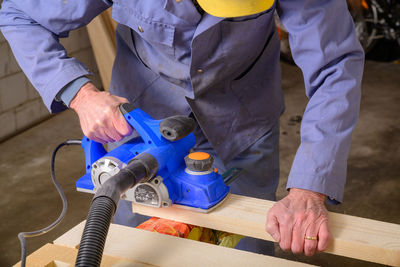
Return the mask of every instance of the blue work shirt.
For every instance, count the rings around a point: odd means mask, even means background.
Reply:
[[[277,1],[271,9],[256,15],[234,18],[220,18],[205,14],[201,16],[190,0],[122,0],[54,1],[4,0],[0,14],[0,26],[21,67],[40,94],[51,113],[60,111],[66,108],[56,97],[66,85],[89,73],[86,67],[75,59],[68,57],[57,38],[67,36],[69,31],[84,26],[98,14],[113,5],[113,18],[119,23],[116,31],[117,51],[110,88],[112,93],[128,98],[131,102],[157,118],[193,112],[204,133],[220,158],[227,162],[262,136],[275,124],[284,108],[279,59],[279,40],[274,21],[275,9],[289,33],[292,52],[295,62],[303,71],[306,92],[309,102],[305,111],[301,127],[301,143],[293,163],[287,187],[306,189],[322,193],[338,201],[342,200],[346,174],[347,158],[350,146],[351,135],[358,117],[364,54],[355,34],[353,22],[348,12],[345,0],[283,0]],[[159,88],[155,85],[159,78],[169,82],[167,87]]]

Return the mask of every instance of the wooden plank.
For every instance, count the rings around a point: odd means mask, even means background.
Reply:
[[[74,248],[78,248],[82,234],[86,221],[86,220],[80,223],[53,241],[54,244],[57,244]]]
[[[281,267],[290,266],[311,266],[306,264],[268,256],[238,250],[186,239],[161,234],[118,225],[111,224],[104,250],[104,254],[111,256],[164,267],[185,267],[189,266],[193,267],[216,266],[222,267],[245,266],[254,267],[277,266]],[[84,225],[84,221],[56,240],[53,243],[67,247],[74,248],[79,244]]]
[[[108,32],[112,39],[114,45],[116,48],[115,34],[117,23],[112,17],[112,8],[109,8],[102,14],[106,24]]]
[[[400,266],[400,225],[334,213],[330,213],[330,227],[333,238],[333,240],[329,248],[326,252],[339,255],[394,266]],[[274,202],[231,194],[219,207],[207,214],[194,212],[186,209],[182,209],[175,205],[169,208],[163,208],[159,209],[138,205],[133,205],[133,211],[145,215],[159,217],[220,230],[252,237],[273,241],[272,237],[265,231],[265,223],[267,211],[271,208]]]
[[[74,266],[78,251],[77,249],[69,247],[53,244],[47,244],[27,257],[26,266],[33,267],[69,267]],[[101,266],[104,267],[118,266],[120,267],[124,266],[137,267],[150,267],[155,265],[153,265],[137,262],[132,260],[115,257],[107,255],[103,255]],[[13,266],[15,267],[20,266],[20,262]]]
[[[108,90],[110,84],[111,78],[112,68],[116,53],[115,35],[115,31],[116,23],[112,20],[111,15],[111,9],[109,9],[104,12],[95,18],[93,20],[87,27],[89,37],[92,47],[101,78],[104,90]]]

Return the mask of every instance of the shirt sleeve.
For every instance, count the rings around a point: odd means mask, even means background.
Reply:
[[[62,101],[65,105],[69,107],[72,100],[78,92],[86,83],[91,82],[91,80],[85,76],[83,76],[76,79],[68,84],[63,88],[60,91],[57,95],[56,98],[57,101]]]
[[[364,53],[357,39],[354,28],[353,21],[348,11],[345,0],[279,0],[277,6],[278,14],[283,24],[289,33],[289,41],[295,63],[301,68],[304,78],[306,94],[309,99],[303,118],[301,126],[301,143],[296,154],[288,179],[287,188],[298,188],[310,190],[325,194],[332,200],[342,202],[347,169],[347,161],[350,145],[352,132],[358,119],[361,91],[361,81],[364,64]]]
[[[1,7],[0,14],[0,28],[3,34],[8,41],[15,56],[21,68],[34,86],[40,94],[46,106],[52,113],[61,111],[67,108],[62,103],[56,100],[56,96],[62,88],[77,78],[89,74],[87,67],[77,60],[73,58],[68,57],[64,48],[59,42],[59,37],[66,37],[70,31],[87,25],[92,19],[111,5],[109,1],[96,0],[74,1],[76,0],[60,1],[40,0],[36,1],[26,0],[4,0]]]

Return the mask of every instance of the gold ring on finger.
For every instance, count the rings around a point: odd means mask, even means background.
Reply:
[[[305,236],[305,239],[308,240],[317,240],[317,237],[311,236]]]

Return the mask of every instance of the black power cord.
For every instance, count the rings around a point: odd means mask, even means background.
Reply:
[[[53,152],[51,160],[51,177],[54,184],[61,198],[63,204],[63,208],[59,216],[53,223],[46,227],[42,229],[36,231],[30,232],[22,232],[18,234],[18,239],[20,240],[21,248],[21,267],[25,267],[26,263],[26,242],[25,238],[38,236],[46,233],[50,231],[56,227],[62,220],[64,218],[67,211],[67,200],[63,191],[56,179],[55,172],[55,158],[58,150],[64,146],[71,145],[81,145],[81,140],[75,140],[68,140],[58,145]]]

